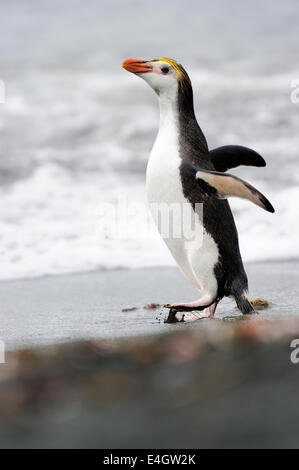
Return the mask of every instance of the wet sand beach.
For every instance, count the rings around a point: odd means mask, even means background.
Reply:
[[[8,349],[27,346],[33,346],[70,341],[77,339],[103,338],[110,339],[123,337],[153,334],[159,334],[184,328],[201,328],[202,321],[192,322],[192,326],[188,324],[166,325],[163,321],[168,312],[164,309],[143,309],[146,304],[171,302],[197,299],[198,291],[192,287],[177,268],[152,268],[154,269],[121,270],[48,277],[37,279],[0,283],[0,337]],[[246,268],[248,273],[250,289],[250,298],[263,298],[269,301],[269,308],[259,315],[271,318],[298,315],[299,283],[299,262],[272,262],[248,264]],[[239,311],[235,309],[235,303],[229,299],[224,299],[217,308],[216,318],[240,316]]]

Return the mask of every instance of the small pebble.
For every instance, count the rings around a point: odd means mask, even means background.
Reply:
[[[144,307],[144,309],[155,309],[160,307],[161,305],[158,303],[149,303],[151,304],[146,304]]]

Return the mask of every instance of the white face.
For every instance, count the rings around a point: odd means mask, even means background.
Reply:
[[[167,95],[175,97],[177,95],[178,87],[179,80],[176,72],[173,67],[169,64],[165,62],[161,61],[155,61],[146,63],[151,66],[151,71],[143,73],[138,73],[139,76],[145,80],[158,95]]]

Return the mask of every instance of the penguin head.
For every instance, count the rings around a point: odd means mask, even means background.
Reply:
[[[159,58],[147,61],[136,59],[128,59],[123,62],[122,66],[124,69],[137,75],[144,79],[159,96],[163,95],[167,95],[170,97],[177,98],[178,92],[183,93],[187,93],[192,91],[190,78],[182,65],[171,59],[165,58]]]

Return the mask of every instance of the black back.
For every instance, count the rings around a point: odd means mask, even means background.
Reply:
[[[186,82],[183,87],[179,86],[178,100],[179,120],[179,152],[182,160],[180,171],[183,192],[185,197],[189,200],[191,204],[195,207],[195,203],[203,203],[203,221],[206,231],[212,236],[218,247],[219,253],[219,259],[214,269],[218,284],[218,297],[221,298],[225,295],[235,294],[234,289],[240,289],[240,292],[247,288],[247,277],[243,265],[239,249],[238,236],[237,231],[231,210],[228,201],[217,199],[214,195],[208,194],[200,187],[195,178],[190,178],[190,174],[186,169],[188,162],[202,169],[215,170],[204,134],[198,124],[195,116],[193,102],[193,94],[191,82]]]

